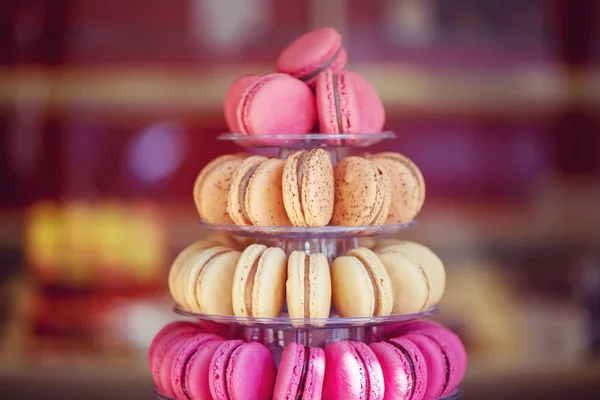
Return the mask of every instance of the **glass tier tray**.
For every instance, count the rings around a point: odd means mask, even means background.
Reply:
[[[239,327],[266,328],[281,330],[291,330],[293,331],[304,328],[312,330],[323,329],[341,329],[377,327],[404,323],[415,320],[434,316],[439,313],[439,308],[435,306],[427,310],[418,313],[408,314],[399,314],[384,316],[344,318],[334,315],[328,318],[290,318],[287,312],[283,311],[278,318],[262,318],[219,315],[204,314],[191,312],[184,310],[177,305],[174,308],[174,312],[180,315],[202,321],[208,321],[213,323]]]
[[[447,396],[442,398],[436,399],[437,400],[455,400],[460,398],[461,393],[460,389],[456,389],[454,392]],[[162,395],[155,389],[153,392],[154,396],[155,399],[160,400],[176,400],[164,396]]]
[[[279,238],[283,239],[290,238],[323,239],[330,238],[360,237],[386,235],[390,235],[402,230],[413,228],[418,225],[417,221],[413,221],[406,223],[400,223],[376,225],[358,226],[336,226],[314,227],[276,226],[261,226],[247,225],[225,224],[213,224],[200,220],[199,225],[204,228],[216,231],[225,232],[241,236]]]
[[[241,146],[247,148],[307,148],[330,147],[367,147],[375,144],[383,140],[396,138],[396,134],[390,131],[375,133],[337,134],[312,133],[306,134],[280,134],[258,135],[249,135],[229,133],[225,133],[218,136],[218,139],[224,141],[232,141]]]

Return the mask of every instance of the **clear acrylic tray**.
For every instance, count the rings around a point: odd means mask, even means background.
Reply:
[[[376,225],[358,226],[336,226],[314,227],[276,226],[261,226],[247,225],[225,224],[213,224],[200,220],[199,225],[204,228],[216,231],[225,232],[240,236],[275,238],[298,238],[317,239],[373,236],[386,235],[390,235],[402,230],[413,228],[418,225],[417,221],[413,221],[406,223],[400,223]]]
[[[427,310],[418,313],[408,314],[400,314],[384,316],[345,318],[340,317],[334,314],[328,318],[290,318],[286,311],[282,311],[279,317],[273,318],[262,318],[221,315],[204,314],[187,311],[176,305],[174,308],[174,313],[201,321],[206,321],[229,326],[260,328],[268,328],[280,330],[287,330],[294,331],[300,329],[308,329],[312,330],[327,329],[343,329],[379,327],[389,325],[400,324],[419,319],[430,317],[439,314],[439,308],[435,306]]]
[[[396,138],[396,134],[390,131],[385,131],[378,133],[335,134],[314,133],[304,134],[282,134],[260,135],[249,135],[229,133],[224,133],[218,136],[218,139],[224,141],[232,141],[241,146],[247,148],[278,148],[282,147],[291,148],[343,147],[367,147],[375,144],[383,140]]]
[[[454,392],[447,396],[442,398],[436,399],[437,400],[455,400],[460,398],[461,394],[461,393],[460,389],[456,389]],[[155,399],[160,400],[174,400],[176,399],[171,399],[162,395],[155,389],[153,392],[154,396]]]

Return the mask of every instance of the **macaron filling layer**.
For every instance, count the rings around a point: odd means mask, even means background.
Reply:
[[[264,253],[264,250],[255,260],[249,272],[246,283],[245,292],[245,302],[248,315],[253,315],[252,309],[253,303],[253,294],[255,277],[259,266],[260,261]]]
[[[308,346],[304,346],[303,362],[303,366],[299,382],[298,387],[297,393],[295,397],[296,400],[300,400],[304,392],[305,387],[307,379],[308,371],[309,358],[310,354],[310,349]]]
[[[238,201],[239,201],[241,211],[244,219],[247,224],[250,225],[252,224],[245,206],[245,199],[248,186],[250,180],[260,165],[259,164],[252,167],[246,172],[241,181],[238,195],[239,197]]]
[[[339,55],[342,48],[341,45],[330,58],[326,60],[325,61],[321,66],[314,71],[302,76],[297,78],[297,79],[301,80],[305,82],[309,81],[314,78],[319,74],[327,69],[335,60]]]
[[[310,255],[304,255],[304,318],[310,318]]]
[[[298,192],[299,210],[303,220],[306,222],[305,215],[304,205],[303,201],[303,197],[302,182],[304,174],[304,169],[305,171],[304,165],[309,153],[308,151],[302,151],[298,159],[296,167],[297,179]]]
[[[374,275],[372,269],[368,265],[367,261],[361,256],[357,254],[353,254],[353,257],[357,258],[361,263],[367,272],[371,282],[373,288],[374,296],[374,307],[373,316],[379,316],[381,307],[380,306],[379,291],[376,282],[376,278]]]
[[[413,398],[415,392],[416,386],[416,375],[415,366],[409,352],[399,343],[392,340],[385,342],[399,350],[407,361],[409,366],[410,372],[410,380],[406,383],[410,386],[408,400]]]
[[[342,116],[341,109],[339,91],[339,76],[335,72],[332,76],[332,87],[334,98],[335,111],[338,128],[338,133],[344,133]]]

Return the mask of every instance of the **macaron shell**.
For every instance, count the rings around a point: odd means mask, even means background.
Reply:
[[[346,73],[354,82],[361,111],[361,115],[362,133],[377,133],[381,132],[385,123],[386,115],[383,104],[377,92],[366,79],[357,73],[352,71],[346,71]]]
[[[332,224],[340,226],[360,226],[369,225],[373,220],[378,210],[377,210],[383,203],[383,197],[382,188],[379,182],[379,172],[371,162],[366,159],[361,157],[352,156],[342,159],[334,169],[335,191],[334,208],[332,218]]]
[[[381,193],[381,203],[377,203],[377,205],[374,210],[374,214],[371,220],[371,224],[378,225],[384,224],[388,217],[390,208],[392,201],[392,184],[385,170],[374,164],[376,168],[378,175],[378,192]]]
[[[234,251],[230,251],[219,255],[205,266],[196,283],[196,298],[201,310],[204,314],[221,315],[233,315],[232,298],[232,291],[233,279],[237,263],[242,252]]]
[[[205,249],[190,261],[188,268],[182,276],[181,281],[181,289],[183,292],[184,304],[180,305],[189,311],[198,312],[202,313],[202,305],[199,303],[197,295],[197,282],[202,276],[207,265],[217,259],[220,255],[235,251],[223,246],[218,246]]]
[[[231,356],[235,349],[245,344],[240,340],[229,340],[222,343],[215,351],[211,359],[209,367],[209,386],[213,399],[218,400],[230,400],[226,379],[227,369]]]
[[[330,399],[361,400],[366,399],[378,400],[383,398],[384,390],[383,374],[376,356],[366,344],[358,342],[337,341],[329,344],[325,350],[326,357],[325,374],[323,389],[323,399]]]
[[[327,318],[330,312],[332,295],[330,269],[327,259],[323,254],[319,253],[310,254],[310,266],[311,264],[309,279],[310,285],[310,318]]]
[[[417,332],[413,332],[404,336],[403,338],[410,341],[416,345],[423,355],[425,364],[427,368],[428,381],[424,396],[425,399],[436,399],[441,397],[446,385],[446,373],[448,366],[446,356],[439,345],[430,337],[424,334]]]
[[[372,317],[375,309],[375,289],[367,272],[360,260],[355,257],[347,256],[336,257],[331,266],[332,298],[335,310],[342,317]]]
[[[302,397],[302,400],[318,400],[322,398],[322,393],[324,378],[326,361],[325,360],[325,353],[323,349],[317,348],[309,348],[309,356],[308,369]]]
[[[360,133],[361,128],[360,109],[354,83],[350,77],[346,75],[346,71],[341,71],[336,73],[329,70],[319,74],[316,84],[316,96],[318,116],[321,133]]]
[[[189,361],[189,363],[185,371],[184,383],[190,400],[212,400],[209,383],[209,378],[210,362],[216,350],[225,341],[218,339],[216,340],[212,340],[201,347],[198,350]],[[187,397],[182,397],[180,398],[184,399]]]
[[[225,97],[224,104],[224,112],[226,123],[230,132],[233,133],[241,133],[237,118],[237,109],[242,96],[246,89],[260,78],[260,76],[255,74],[248,74],[236,79],[230,86]]]
[[[384,265],[390,277],[393,290],[394,302],[392,314],[404,314],[415,313],[424,310],[427,304],[429,293],[428,281],[424,273],[421,268],[406,257],[400,252],[389,251],[377,253],[380,259]]]
[[[175,355],[171,370],[170,382],[171,384],[172,392],[177,399],[185,399],[186,397],[183,387],[185,383],[186,373],[186,367],[191,359],[199,349],[208,343],[219,339],[218,336],[211,334],[200,334],[185,342],[181,347],[176,355]]]
[[[277,373],[273,395],[273,400],[295,400],[297,396],[299,386],[304,366],[305,350],[304,346],[292,342],[287,345],[282,352],[280,364]]]
[[[247,88],[242,97],[238,106],[237,113],[238,123],[243,134],[261,135],[276,134],[301,134],[310,132],[316,121],[316,108],[314,95],[307,84],[286,74],[270,74],[262,77]]]
[[[417,332],[419,332],[427,336],[434,340],[440,347],[446,356],[450,365],[449,378],[446,388],[442,394],[444,396],[448,395],[454,391],[459,385],[465,376],[467,365],[467,355],[463,344],[459,337],[453,332],[445,328],[441,329],[427,328]]]
[[[319,253],[308,255],[300,251],[293,251],[288,260],[286,291],[288,310],[290,318],[305,318],[305,305],[308,300],[309,318],[328,318],[331,306],[331,281],[329,265],[324,255]],[[310,299],[306,298],[305,284],[306,274],[306,269],[305,260],[307,256],[309,259],[308,280],[310,287],[308,291]]]
[[[186,332],[188,333],[183,333],[166,343],[164,349],[161,354],[161,357],[157,361],[157,374],[154,379],[158,378],[158,388],[160,392],[167,397],[175,398],[175,394],[171,382],[172,369],[179,351],[187,342],[189,340],[198,335],[208,335],[204,333]]]
[[[305,318],[305,289],[304,285],[305,273],[305,258],[307,255],[301,251],[293,251],[288,258],[287,267],[286,295],[289,318]]]
[[[245,205],[249,218],[253,225],[262,226],[290,226],[291,224],[286,212],[283,201],[282,186],[282,180],[283,170],[285,162],[279,159],[269,159],[259,166],[249,180],[245,198]]]
[[[358,259],[368,271],[371,277],[375,288],[378,292],[378,297],[379,303],[376,307],[380,311],[375,315],[380,316],[390,315],[393,307],[393,292],[391,280],[384,265],[376,254],[370,250],[365,248],[355,248],[348,252],[347,255]]]
[[[255,278],[250,276],[253,267],[256,260],[259,259],[267,248],[267,246],[259,244],[252,244],[243,251],[238,261],[234,275],[232,290],[232,301],[234,313],[235,316],[251,316],[252,310],[247,308],[246,301],[246,292],[249,280]]]
[[[423,399],[427,385],[427,368],[424,362],[424,357],[416,345],[409,341],[402,339],[391,339],[397,345],[386,342],[372,343],[370,347],[379,360],[383,373],[385,385],[385,393],[384,400],[412,399],[417,400]],[[414,369],[414,381],[411,366],[412,365]],[[396,345],[401,346],[402,352]],[[411,392],[414,394],[410,397]]]
[[[283,306],[285,299],[286,271],[287,259],[285,252],[281,249],[276,247],[272,247],[265,250],[260,259],[254,280],[254,284],[252,294],[252,316],[262,318],[273,318],[278,316]]]
[[[255,342],[251,342],[243,345],[235,349],[231,354],[226,370],[226,379],[229,398],[239,400],[268,400],[272,398],[276,372],[276,367],[273,357],[268,349],[262,344]]]
[[[227,201],[229,188],[234,172],[241,163],[244,158],[238,155],[226,155],[219,157],[208,164],[200,173],[195,181],[194,190],[194,199],[196,206],[201,218],[205,221],[211,223],[233,223],[227,211]]]
[[[427,278],[429,286],[429,298],[426,307],[427,309],[437,304],[441,299],[445,291],[446,279],[446,273],[444,265],[440,258],[429,248],[421,244],[408,241],[404,241],[385,248],[379,252],[384,252],[390,250],[402,252],[408,258],[422,269]]]
[[[263,156],[250,156],[241,163],[233,174],[232,179],[228,193],[228,203],[227,207],[229,215],[234,222],[239,225],[251,225],[252,221],[248,218],[246,209],[245,208],[245,198],[247,189],[249,185],[249,179],[259,166],[268,160],[268,158]]]
[[[291,223],[295,226],[325,226],[330,222],[333,211],[334,195],[334,189],[333,166],[329,157],[323,149],[314,149],[295,152],[285,160],[282,185],[284,206]],[[298,180],[301,174],[301,181]]]
[[[384,170],[389,177],[392,184],[392,203],[387,220],[388,223],[404,223],[409,222],[415,218],[421,210],[425,200],[425,184],[422,174],[416,165],[409,159],[397,153],[380,153],[372,158],[373,162]]]
[[[342,49],[342,38],[339,32],[332,28],[328,27],[323,27],[308,32],[298,38],[282,51],[279,56],[276,63],[277,71],[289,74],[299,79],[313,74],[320,69],[328,62],[330,63],[329,67],[338,70],[342,69],[345,63],[347,57],[345,49],[341,55]],[[334,61],[330,60],[337,54]]]

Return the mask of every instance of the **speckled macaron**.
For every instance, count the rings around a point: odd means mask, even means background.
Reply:
[[[398,153],[392,152],[386,152],[373,155],[370,158],[373,163],[385,171],[389,178],[392,186],[392,200],[386,223],[405,223],[410,221],[415,218],[423,206],[425,199],[425,182],[422,174],[416,164],[406,157]]]
[[[357,226],[383,224],[387,217],[391,202],[391,185],[385,171],[370,161],[362,157],[352,156],[342,159],[334,169],[335,193],[334,209],[332,219],[333,225],[352,226]]]
[[[333,212],[334,198],[334,179],[332,162],[324,149],[299,150],[289,156],[285,162],[282,179],[284,207],[291,222],[294,226],[311,226],[315,227],[326,226],[330,221]]]

